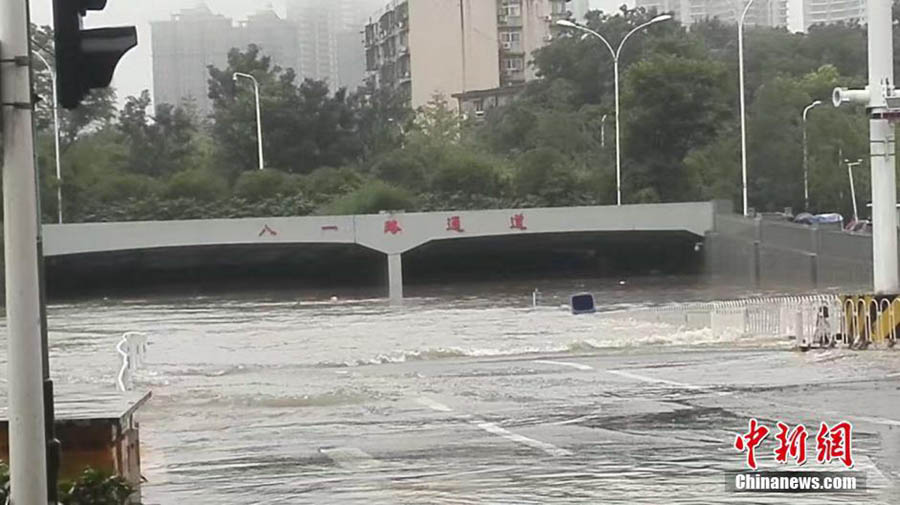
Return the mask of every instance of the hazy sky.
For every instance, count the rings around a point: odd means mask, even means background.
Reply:
[[[143,89],[152,89],[152,76],[150,34],[150,21],[169,19],[172,13],[186,7],[192,7],[201,2],[197,0],[109,0],[105,10],[89,14],[85,19],[85,27],[137,25],[139,45],[126,54],[117,69],[113,83],[117,90],[120,101],[126,96],[139,94]],[[205,0],[211,11],[239,20],[256,11],[271,5],[280,15],[284,15],[284,0]],[[41,25],[52,24],[52,0],[30,0],[32,21]],[[623,3],[633,5],[635,0],[591,0],[591,8],[599,8],[608,11]]]

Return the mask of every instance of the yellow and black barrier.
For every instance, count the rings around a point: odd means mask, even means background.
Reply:
[[[841,337],[846,344],[853,348],[863,349],[872,344],[893,347],[900,332],[900,295],[849,295],[841,297],[843,316],[841,328]]]

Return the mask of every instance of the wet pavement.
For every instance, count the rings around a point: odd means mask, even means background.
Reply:
[[[774,428],[775,423],[804,424],[813,432],[821,423],[853,422],[855,469],[865,472],[873,490],[865,494],[791,496],[791,503],[895,503],[900,444],[900,386],[897,354],[886,352],[743,350],[677,348],[660,351],[613,349],[587,354],[517,356],[513,358],[454,359],[370,365],[341,369],[311,369],[295,376],[297,382],[331,380],[339,390],[371,392],[367,398],[342,404],[341,398],[314,416],[293,405],[271,405],[261,398],[247,402],[246,409],[266,409],[266,419],[242,424],[237,431],[252,434],[245,446],[229,445],[213,457],[209,452],[217,443],[214,437],[198,440],[195,433],[215,432],[216,426],[199,421],[194,432],[184,432],[165,457],[156,452],[146,473],[153,478],[146,491],[151,503],[169,503],[189,495],[191,503],[648,503],[785,503],[785,495],[739,495],[725,491],[724,472],[743,469],[744,457],[731,447],[736,434],[745,432],[751,416]],[[793,469],[774,462],[772,438],[758,450],[761,469]],[[160,407],[145,422],[149,441],[168,414]],[[187,448],[204,443],[203,458]],[[241,418],[232,406],[215,406],[234,412],[233,422]],[[387,384],[392,394],[377,394]]]
[[[144,364],[131,379],[136,391],[152,390],[153,398],[140,412],[144,504],[410,504],[741,503],[897,503],[900,499],[900,350],[792,352],[789,340],[713,333],[707,329],[597,315],[574,316],[560,307],[572,292],[592,291],[604,310],[689,300],[712,300],[726,295],[689,279],[589,283],[557,282],[468,287],[442,286],[413,296],[403,307],[392,307],[380,299],[310,296],[290,292],[88,301],[53,305],[50,311],[51,368],[58,388],[88,397],[96,391],[113,392],[121,360],[114,348],[125,331],[143,331],[149,342]],[[805,471],[821,468],[815,460],[815,432],[821,422],[852,421],[855,469],[865,472],[873,492],[852,494],[761,495],[726,492],[724,472],[744,469],[745,456],[733,448],[736,435],[746,432],[751,417],[774,429],[776,421],[805,425],[811,434]],[[757,450],[762,469],[796,469],[773,461],[774,433]],[[536,286],[543,294],[538,308],[531,307],[531,292]],[[0,356],[0,377],[6,376],[5,353]]]

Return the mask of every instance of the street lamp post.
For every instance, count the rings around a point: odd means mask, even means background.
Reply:
[[[614,61],[615,108],[616,138],[616,181],[617,205],[622,205],[621,186],[621,157],[620,134],[619,78],[619,58],[623,47],[625,43],[632,34],[653,24],[671,19],[673,17],[667,14],[658,16],[636,27],[627,33],[620,42],[615,51],[612,46],[602,35],[586,26],[578,24],[569,20],[561,20],[557,21],[558,25],[568,28],[573,28],[594,36],[601,40],[610,52]]]
[[[747,168],[746,137],[745,93],[744,76],[743,37],[743,26],[745,19],[753,0],[748,0],[741,15],[738,25],[738,44],[740,99],[741,133],[742,180],[743,213],[745,217],[748,215],[748,191]]]
[[[606,146],[605,141],[605,123],[608,116],[608,114],[604,114],[601,118],[601,149],[605,149]]]
[[[63,224],[63,208],[61,182],[60,138],[59,115],[59,110],[57,97],[56,74],[54,70],[44,56],[38,51],[34,51],[34,53],[47,69],[51,78],[53,106],[54,138],[55,159],[57,183],[58,219],[59,224]]]
[[[851,195],[854,217],[854,223],[858,222],[859,220],[857,202],[855,191],[854,178],[852,169],[862,163],[862,159],[859,159],[855,161],[843,160],[847,165],[848,173],[850,184]]]
[[[238,77],[241,77],[249,79],[253,82],[255,93],[256,117],[257,126],[258,148],[259,170],[264,170],[263,140],[262,133],[260,100],[259,85],[257,80],[254,76],[245,73],[235,72],[233,75],[233,81],[237,82]]]
[[[821,100],[816,100],[804,108],[802,116],[802,122],[803,164],[804,199],[804,210],[809,211],[809,180],[808,157],[807,131],[806,124],[808,112],[815,107],[821,104]]]

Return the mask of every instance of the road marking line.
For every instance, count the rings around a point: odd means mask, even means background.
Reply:
[[[449,407],[441,403],[426,397],[421,397],[416,399],[416,402],[433,410],[441,412],[452,412],[452,408]]]
[[[539,449],[553,456],[565,456],[572,455],[572,452],[558,447],[551,444],[517,434],[500,427],[493,423],[480,421],[469,414],[464,414],[459,417],[466,420],[471,424],[489,433],[494,434],[515,442]],[[452,412],[451,408],[441,403],[426,397],[419,397],[415,401],[420,404],[440,412]]]
[[[617,370],[606,370],[608,373],[644,382],[665,384],[684,388],[698,390],[705,389],[699,386],[662,379],[644,376],[623,371]]]
[[[555,361],[545,360],[535,360],[534,363],[550,365],[554,365],[574,368],[580,370],[584,371],[593,370],[593,367],[588,365],[570,362]]]
[[[338,465],[345,468],[354,469],[358,469],[373,468],[378,466],[382,463],[375,459],[370,455],[360,449],[352,447],[337,447],[333,448],[320,448],[319,452],[325,455],[331,459]]]
[[[862,455],[864,456],[858,456],[854,466],[861,470],[873,473],[874,475],[873,483],[877,482],[877,485],[881,487],[886,487],[890,485],[890,481],[884,474],[875,464],[869,456]]]
[[[886,418],[874,417],[858,416],[851,414],[847,414],[834,411],[826,411],[829,415],[842,416],[850,420],[854,420],[883,425],[896,426],[900,426],[900,421]]]
[[[576,424],[580,422],[595,418],[599,416],[599,412],[594,414],[592,414],[581,416],[576,418],[550,423],[552,425],[561,425]]]
[[[489,433],[494,434],[509,440],[541,450],[553,456],[567,456],[572,455],[572,452],[558,447],[551,444],[526,437],[522,435],[511,432],[492,423],[488,422],[483,422],[477,423],[473,422],[476,426]]]
[[[605,370],[608,373],[644,382],[665,384],[690,390],[701,391],[710,390],[711,387],[700,386],[663,379],[639,375],[619,370]],[[734,394],[733,392],[711,391],[710,392],[718,396],[730,396]]]

